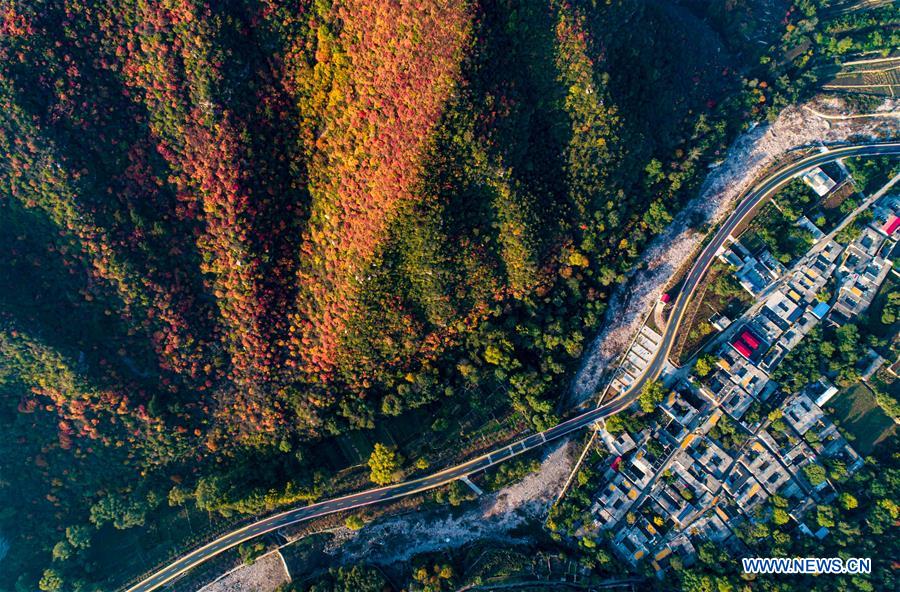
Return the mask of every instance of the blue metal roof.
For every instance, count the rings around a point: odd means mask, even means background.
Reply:
[[[819,319],[822,319],[827,314],[831,307],[828,303],[824,302],[819,302],[813,309],[811,313]]]

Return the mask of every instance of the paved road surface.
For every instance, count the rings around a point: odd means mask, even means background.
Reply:
[[[664,367],[688,303],[719,248],[731,233],[757,205],[800,174],[815,166],[848,156],[900,154],[900,143],[884,143],[847,146],[816,154],[775,171],[750,191],[713,237],[694,263],[674,304],[658,350],[653,360],[628,391],[618,398],[559,424],[541,433],[531,435],[495,451],[428,476],[317,503],[271,516],[230,532],[174,561],[130,588],[125,592],[149,592],[157,589],[218,554],[241,543],[285,526],[340,511],[391,500],[440,486],[464,476],[484,469],[585,427],[601,419],[615,414],[629,407],[637,398],[645,384],[658,376]]]

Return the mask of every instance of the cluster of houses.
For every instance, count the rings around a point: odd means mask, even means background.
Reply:
[[[805,475],[804,468],[811,464],[822,464],[824,458],[841,458],[850,474],[860,468],[862,461],[815,402],[823,397],[804,392],[786,400],[783,420],[773,424],[757,414],[748,414],[746,408],[727,411],[706,386],[687,381],[678,384],[661,406],[666,415],[666,421],[635,434],[624,432],[616,436],[600,432],[610,456],[591,509],[593,523],[585,526],[590,531],[608,531],[614,552],[632,565],[647,559],[660,574],[672,556],[688,566],[695,558],[698,543],[707,540],[741,553],[743,545],[735,533],[745,522],[766,519],[759,511],[770,497],[776,494],[790,501],[790,513],[802,531],[821,538],[828,534],[804,519],[809,509],[836,496],[828,481],[813,486]]]
[[[881,227],[867,226],[856,240],[848,246],[840,268],[841,281],[833,314],[839,322],[846,322],[859,314],[871,304],[879,288],[891,270],[891,253],[897,242],[884,232],[893,226],[892,235],[897,233],[897,222],[900,218],[895,215],[889,226]],[[897,199],[897,208],[900,212],[900,199]]]
[[[735,533],[742,523],[766,519],[771,496],[787,499],[787,509],[799,532],[821,538],[829,534],[808,515],[809,509],[831,500],[836,494],[829,481],[812,483],[805,469],[813,464],[832,466],[839,462],[849,474],[859,469],[863,461],[821,409],[838,390],[824,378],[787,397],[769,375],[818,323],[845,324],[868,307],[891,268],[891,254],[897,243],[900,198],[886,196],[873,205],[874,219],[848,247],[822,237],[790,272],[770,257],[752,255],[736,241],[718,254],[734,267],[742,286],[761,301],[740,319],[718,319],[722,340],[715,369],[700,382],[692,378],[679,381],[660,406],[667,420],[632,434],[599,432],[610,455],[603,465],[602,483],[591,508],[592,524],[584,524],[585,531],[606,531],[616,553],[630,564],[646,559],[660,573],[674,556],[688,566],[696,554],[696,545],[705,539],[739,552],[742,545]]]
[[[769,251],[764,249],[754,254],[739,241],[733,241],[719,253],[719,258],[736,269],[736,277],[742,287],[754,297],[759,296],[765,288],[784,274],[785,268],[779,261],[775,259]]]

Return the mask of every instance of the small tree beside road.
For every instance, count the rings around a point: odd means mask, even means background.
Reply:
[[[396,477],[400,467],[400,461],[395,451],[380,443],[376,443],[368,461],[370,469],[370,480],[377,485],[386,485],[396,480]]]

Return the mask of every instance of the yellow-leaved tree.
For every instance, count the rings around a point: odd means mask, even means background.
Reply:
[[[386,485],[396,480],[397,475],[400,467],[400,460],[395,451],[380,443],[376,443],[368,461],[370,469],[370,480],[377,485]]]

